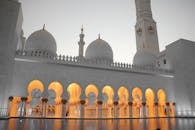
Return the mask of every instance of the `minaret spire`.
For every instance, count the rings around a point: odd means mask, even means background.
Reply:
[[[99,32],[98,37],[98,39],[101,39],[101,36]]]
[[[137,51],[146,51],[156,55],[159,53],[158,35],[157,34],[156,22],[154,20],[152,15],[151,4],[151,0],[135,0],[136,8],[136,10],[137,22],[135,26],[136,34],[136,39]]]
[[[80,39],[78,43],[79,47],[79,58],[83,58],[84,44],[85,46],[84,38],[85,34],[84,36],[84,29],[82,24],[81,31],[80,36],[79,34]]]
[[[43,26],[43,30],[45,30],[45,23]]]
[[[23,29],[21,32],[20,39],[21,37],[22,47],[22,52],[24,52],[25,48],[26,37],[25,39]]]

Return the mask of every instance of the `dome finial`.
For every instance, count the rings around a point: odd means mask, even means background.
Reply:
[[[43,30],[45,30],[45,23],[43,26]]]
[[[81,34],[83,34],[84,28],[83,30],[83,26],[82,24],[81,30]]]
[[[98,39],[101,39],[101,36],[99,32],[98,37]]]

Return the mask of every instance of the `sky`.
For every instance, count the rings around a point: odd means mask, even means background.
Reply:
[[[44,24],[46,25],[46,30],[50,32],[54,37],[57,43],[57,53],[65,55],[78,56],[78,43],[79,39],[80,29],[82,25],[84,26],[85,40],[85,51],[89,44],[93,41],[98,38],[98,34],[100,34],[102,39],[108,42],[111,47],[112,47],[114,55],[114,61],[119,62],[132,63],[133,57],[135,55],[136,51],[135,31],[134,27],[136,22],[135,0],[18,0],[22,3],[23,17],[23,24],[24,36],[27,38],[32,33],[37,30],[42,29]],[[195,0],[151,0],[153,15],[154,20],[157,22],[157,27],[160,50],[164,50],[167,45],[181,38],[190,40],[195,41]]]

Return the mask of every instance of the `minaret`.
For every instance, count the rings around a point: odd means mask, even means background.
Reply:
[[[14,72],[15,55],[20,38],[21,30],[22,30],[23,16],[21,7],[21,3],[20,3],[16,1],[4,0],[0,0],[0,18],[4,20],[0,20],[0,49],[1,47],[0,56],[0,83],[0,107],[4,107],[8,104],[7,100],[9,96],[17,96],[17,92],[15,88],[16,88],[14,84],[12,84]]]
[[[136,8],[136,10],[137,22],[135,26],[136,40],[137,52],[140,51],[144,51],[157,55],[159,52],[159,48],[157,32],[156,23],[153,18],[152,16],[151,5],[151,1],[149,0],[135,0]]]
[[[26,38],[24,37],[24,33],[22,29],[20,37],[21,38],[22,48],[22,52],[24,52],[25,48],[24,50],[25,46]]]
[[[81,29],[81,34],[79,35],[80,39],[78,43],[79,47],[79,58],[83,58],[84,44],[85,44],[84,40],[84,36],[85,36],[83,32],[84,28],[83,30],[83,25]]]

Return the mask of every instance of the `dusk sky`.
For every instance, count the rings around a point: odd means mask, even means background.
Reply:
[[[23,28],[25,37],[27,37],[32,33],[37,30],[42,29],[44,23],[46,26],[46,30],[53,34],[57,42],[58,54],[62,54],[74,56],[78,56],[78,44],[80,29],[83,23],[84,28],[85,38],[85,49],[93,40],[97,39],[99,33],[101,34],[101,38],[108,42],[113,49],[114,57],[114,61],[122,62],[131,63],[134,55],[136,51],[136,43],[135,38],[134,27],[136,22],[136,18],[135,5],[134,0],[18,0],[22,3],[23,17],[24,19],[23,24]],[[157,22],[157,27],[160,50],[164,50],[165,46],[172,42],[182,38],[190,40],[195,41],[195,0],[151,0],[154,20]]]

